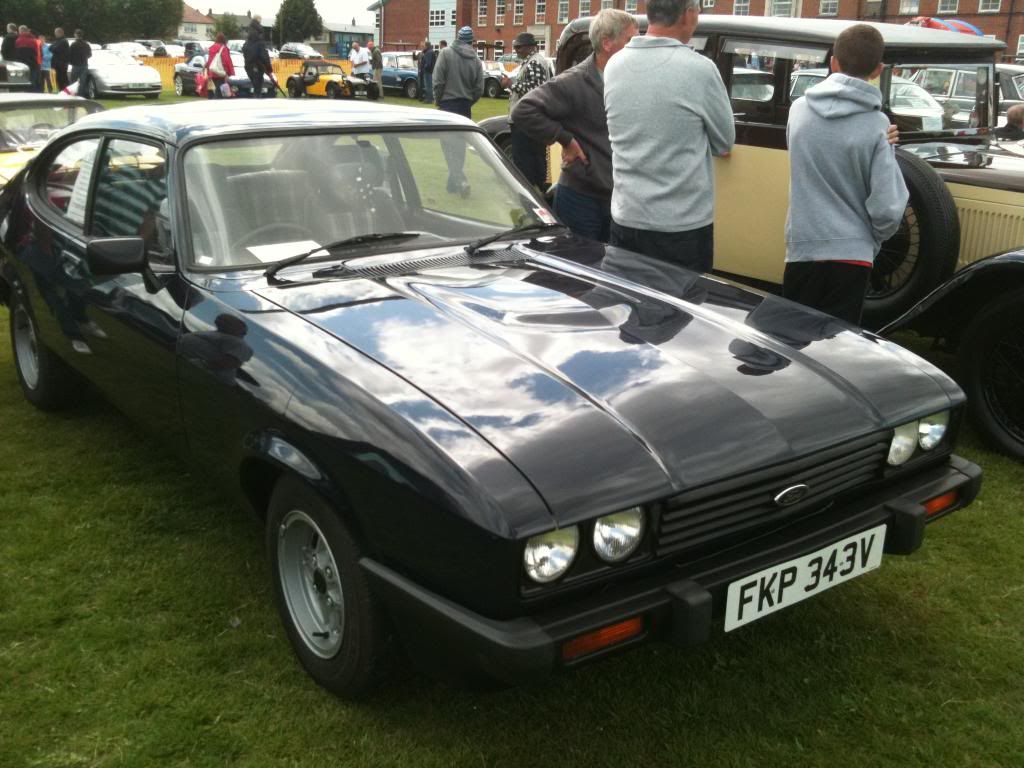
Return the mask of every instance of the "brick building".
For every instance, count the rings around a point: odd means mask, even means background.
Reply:
[[[466,25],[473,27],[482,57],[490,59],[511,51],[511,42],[519,32],[531,31],[542,43],[548,55],[553,55],[559,35],[567,22],[580,16],[590,15],[607,6],[643,14],[646,10],[646,0],[378,0],[367,9],[375,12],[377,35],[385,50],[409,50],[419,48],[423,39],[428,37],[436,45],[441,40],[453,41],[457,28]],[[856,19],[905,23],[918,16],[960,19],[980,28],[984,33],[1007,42],[1007,59],[1024,55],[1024,0],[702,0],[704,13]]]

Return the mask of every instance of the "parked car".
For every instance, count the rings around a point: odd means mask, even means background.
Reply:
[[[52,135],[87,114],[104,109],[100,104],[83,99],[58,95],[20,93],[16,94],[0,94],[0,189],[37,154],[39,150]]]
[[[72,83],[68,90],[73,95],[81,95],[90,99],[121,96],[141,95],[148,99],[158,99],[162,89],[162,81],[159,72],[151,66],[145,65],[126,53],[115,50],[94,51],[89,61],[89,72],[90,76],[85,93],[78,94],[78,82]]]
[[[157,39],[136,39],[134,42],[144,46],[154,52],[157,48],[165,45],[164,41]]]
[[[5,91],[27,91],[31,89],[31,80],[29,67],[25,63],[14,61],[8,61],[0,58],[0,92]]]
[[[212,44],[212,41],[186,41],[183,43],[185,51],[184,55],[188,58],[191,58],[197,55],[207,55]]]
[[[476,126],[442,111],[372,105],[247,100],[123,109],[84,118],[54,138],[0,200],[0,298],[9,307],[15,369],[26,399],[42,409],[63,407],[81,393],[83,378],[252,508],[264,522],[274,597],[294,652],[316,682],[344,696],[366,692],[388,654],[392,627],[416,659],[519,684],[658,638],[686,646],[706,641],[717,625],[731,631],[880,566],[883,554],[907,554],[921,546],[927,525],[973,501],[981,470],[952,453],[965,395],[943,372],[898,346],[798,304],[570,235]],[[469,183],[467,195],[446,192],[444,158],[456,158]]]
[[[141,58],[149,58],[153,56],[153,50],[141,43],[127,41],[129,42],[121,42],[109,43],[104,46],[103,50],[118,52],[134,57]]]
[[[964,125],[970,124],[974,103],[972,96],[976,88],[977,68],[969,65],[960,65],[953,63],[914,73],[915,80],[921,85],[938,101],[949,106],[951,112],[956,115],[958,123]],[[1013,64],[996,64],[996,69],[999,125],[1005,124],[1006,109],[1015,104],[1024,102],[1024,66]]]
[[[413,58],[412,52],[382,52],[382,82],[385,89],[398,90],[409,99],[416,99],[420,97],[417,64]]]
[[[207,56],[198,55],[185,62],[176,64],[173,79],[174,89],[177,96],[192,94],[198,95],[196,87],[196,77],[206,66]],[[235,96],[248,97],[252,95],[252,84],[244,68],[244,58],[240,53],[231,52],[230,55],[236,74],[227,78],[229,84]],[[264,77],[263,86],[264,97],[274,98],[277,94],[277,86],[268,78]]]
[[[946,115],[943,106],[923,88],[910,80],[893,75],[890,82],[889,104],[893,119],[901,132],[939,131],[951,124]],[[819,69],[801,70],[794,73],[791,82],[790,101],[794,100],[802,96],[808,88],[823,81],[829,74],[828,69]]]
[[[323,54],[307,44],[301,43],[284,43],[278,51],[279,58],[284,59],[319,59],[323,58]]]
[[[286,84],[287,93],[291,98],[312,97],[325,97],[334,99],[364,97],[373,100],[380,98],[379,88],[376,83],[358,76],[347,74],[338,64],[321,60],[308,60],[303,62],[301,71],[288,77]]]
[[[483,61],[485,81],[484,86],[484,95],[490,98],[495,98],[507,94],[507,91],[502,84],[501,77],[505,72],[504,68],[498,61]]]
[[[957,80],[952,90],[967,94],[973,82],[973,106],[946,104],[941,130],[904,130],[897,158],[911,193],[902,229],[884,245],[874,265],[863,317],[866,326],[891,332],[907,328],[927,334],[941,329],[943,343],[960,358],[961,380],[969,390],[973,419],[994,447],[1024,460],[1024,363],[1016,323],[1005,323],[998,334],[992,334],[993,318],[1024,318],[1024,265],[1017,251],[1024,243],[1024,165],[1003,158],[991,165],[990,131],[996,124],[995,57],[1006,46],[999,40],[903,25],[874,24],[885,40],[884,68],[879,82],[886,112],[899,123],[896,106],[907,79],[927,90],[933,72],[971,70],[974,77]],[[703,14],[691,45],[715,61],[731,94],[737,133],[736,147],[727,160],[716,161],[715,267],[724,274],[768,290],[779,289],[785,257],[784,225],[788,202],[788,166],[785,129],[791,98],[792,73],[827,65],[836,36],[855,21],[745,17]],[[559,73],[590,55],[589,18],[570,22],[559,41],[557,66]],[[735,69],[749,68],[754,58],[768,62],[776,84],[768,101],[747,99],[731,76]],[[943,165],[954,144],[965,157],[989,158],[979,167],[951,169]],[[945,298],[936,311],[946,312],[943,324],[930,324],[920,305],[934,291]],[[507,117],[480,123],[500,145],[508,145]],[[948,147],[940,155],[907,151],[915,145],[937,142]],[[558,169],[558,145],[551,147],[549,168]],[[979,264],[963,277],[953,274],[975,262]],[[646,17],[639,16],[640,30],[646,30]],[[997,372],[995,359],[1006,364]]]
[[[174,44],[165,44],[152,48],[154,57],[162,57],[181,58],[185,56],[185,46]]]

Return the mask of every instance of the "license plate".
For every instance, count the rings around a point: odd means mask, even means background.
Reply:
[[[728,589],[724,631],[730,631],[775,612],[879,567],[881,563],[886,528],[884,524],[844,539],[815,552],[763,570],[732,582]]]

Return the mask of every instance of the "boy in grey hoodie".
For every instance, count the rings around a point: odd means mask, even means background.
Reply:
[[[859,325],[871,268],[882,243],[898,230],[909,198],[888,134],[889,121],[881,111],[882,93],[868,81],[880,76],[884,44],[881,34],[868,24],[858,24],[845,29],[837,38],[831,63],[834,74],[811,89],[791,107],[787,129],[790,165],[790,204],[786,225],[787,256],[783,284],[783,296]]]

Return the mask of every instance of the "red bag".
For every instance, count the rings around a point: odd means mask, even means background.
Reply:
[[[196,94],[200,96],[205,95],[207,88],[207,83],[208,77],[207,72],[204,68],[196,75],[195,82]]]

